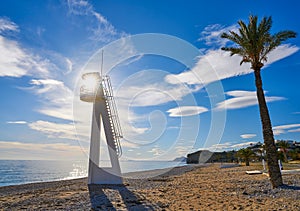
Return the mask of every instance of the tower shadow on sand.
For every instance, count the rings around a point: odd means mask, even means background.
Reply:
[[[136,195],[131,191],[124,185],[105,185],[91,184],[88,185],[90,201],[92,210],[121,210],[125,209],[130,210],[157,210],[158,206],[152,205],[144,199],[144,196]]]

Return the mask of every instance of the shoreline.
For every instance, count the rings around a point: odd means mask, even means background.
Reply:
[[[247,175],[244,171],[257,169],[261,166],[253,165],[248,167],[244,166],[228,168],[220,168],[220,164],[209,164],[207,165],[189,165],[176,167],[164,174],[154,177],[141,178],[140,175],[159,173],[162,169],[147,171],[126,173],[127,176],[136,177],[135,179],[125,177],[123,185],[87,185],[87,178],[47,182],[35,183],[20,185],[0,187],[0,210],[17,210],[21,209],[38,210],[52,209],[59,210],[153,210],[223,210],[246,209],[251,210],[264,209],[275,209],[300,210],[300,175],[284,175],[283,178],[286,186],[278,189],[272,189],[268,178],[264,175]]]
[[[78,162],[83,163],[80,161],[75,161],[65,161],[70,165],[74,167],[72,171],[71,168],[66,170],[62,173],[58,171],[49,171],[41,174],[41,169],[38,169],[34,178],[27,177],[25,176],[21,176],[15,179],[12,175],[4,173],[4,180],[0,178],[0,187],[29,184],[36,183],[49,182],[56,181],[69,180],[87,177],[88,165],[83,168],[80,164],[79,174],[72,174],[74,170],[78,170],[73,166]],[[172,168],[180,166],[188,165],[184,162],[170,161],[146,161],[121,161],[121,163],[125,163],[122,169],[124,170],[123,173],[125,175],[138,172],[150,171],[155,170]],[[24,162],[32,162],[30,161],[36,162],[36,160],[5,160],[3,161]],[[137,162],[146,163],[146,166],[142,166],[138,165],[138,167],[134,167],[131,163],[135,163]],[[49,162],[48,160],[38,160],[38,162]],[[158,166],[155,163],[149,166],[146,162],[150,163],[157,162]],[[55,160],[50,160],[50,162],[60,162],[61,161]],[[48,174],[55,175],[48,178]],[[5,171],[7,170],[5,165],[3,166]],[[130,165],[125,165],[130,162]],[[10,178],[10,181],[5,178]],[[28,167],[30,168],[33,166],[31,165]],[[56,173],[60,175],[55,176]],[[160,162],[164,164],[162,166]],[[156,165],[158,168],[154,168]],[[165,164],[170,163],[172,164]],[[47,165],[47,163],[44,164]]]
[[[179,166],[159,169],[147,170],[123,173],[122,175],[125,183],[126,181],[127,180],[138,180],[145,179],[154,178],[158,179],[159,177],[178,176],[194,169],[207,166],[212,164],[189,164],[187,165]],[[17,190],[28,188],[30,189],[35,188],[56,185],[63,183],[83,182],[83,181],[87,183],[87,178],[85,175],[84,177],[68,179],[68,178],[64,179],[49,181],[32,182],[28,183],[11,185],[5,186],[0,186],[0,195],[1,197],[1,192],[10,189],[19,189]]]
[[[208,165],[206,164],[187,164],[185,165],[181,165],[173,167],[163,168],[154,169],[148,170],[143,170],[130,172],[122,173],[122,175],[124,178],[133,179],[145,179],[147,178],[161,175],[162,173],[166,173],[170,171],[173,172],[172,169],[182,168],[182,170],[184,169],[188,169],[192,168],[193,165],[197,165],[201,166],[204,165]],[[1,192],[1,188],[10,187],[10,186],[14,186],[31,185],[48,183],[65,181],[69,181],[83,179],[87,179],[87,176],[84,176],[80,177],[72,178],[68,177],[64,178],[55,180],[43,181],[35,181],[26,183],[14,184],[10,185],[0,186],[0,194]],[[178,172],[179,174],[181,173],[179,172]]]

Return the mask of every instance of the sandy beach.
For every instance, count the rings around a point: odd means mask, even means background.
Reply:
[[[252,175],[247,175],[245,171],[261,168],[261,166],[255,165],[247,167],[243,166],[230,168],[220,168],[220,164],[194,166],[177,167],[160,176],[145,178],[145,175],[155,174],[158,170],[153,171],[127,174],[124,180],[124,185],[94,185],[87,187],[87,178],[71,180],[10,186],[0,188],[0,210],[114,210],[300,210],[300,174],[289,174],[283,175],[284,182],[286,186],[279,189],[272,189],[267,176],[262,174]],[[132,179],[140,176],[141,179]]]

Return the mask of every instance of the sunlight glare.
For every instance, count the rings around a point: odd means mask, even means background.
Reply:
[[[88,73],[83,75],[83,84],[87,90],[91,91],[95,91],[97,89],[100,82],[100,76],[98,74],[94,73]]]

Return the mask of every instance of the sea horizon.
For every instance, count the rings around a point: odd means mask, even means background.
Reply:
[[[0,160],[0,187],[5,186],[26,184],[30,183],[45,182],[82,178],[87,177],[88,167],[88,161],[82,160],[69,160],[65,161],[59,160]],[[186,165],[186,162],[166,161],[156,161],[126,160],[128,161],[121,160],[120,163],[122,173],[127,173],[159,169],[169,168]],[[102,167],[108,166],[108,161],[103,161]]]

